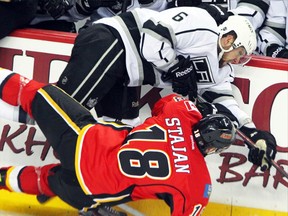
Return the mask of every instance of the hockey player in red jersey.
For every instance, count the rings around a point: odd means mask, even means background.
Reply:
[[[235,128],[229,118],[222,115],[210,115],[202,119],[202,116],[194,104],[190,101],[177,95],[169,95],[158,101],[152,111],[152,117],[148,118],[144,123],[134,128],[121,124],[95,121],[90,112],[57,87],[51,85],[47,85],[31,80],[5,69],[0,69],[0,96],[3,100],[12,105],[19,105],[35,119],[49,142],[58,155],[61,163],[57,164],[50,164],[42,167],[26,166],[13,166],[0,169],[0,188],[20,192],[38,195],[43,194],[47,196],[58,196],[64,201],[76,208],[86,210],[103,204],[112,205],[142,199],[162,199],[171,207],[171,215],[178,216],[199,215],[208,203],[211,186],[210,176],[204,159],[206,155],[221,151],[229,147],[235,139]]]

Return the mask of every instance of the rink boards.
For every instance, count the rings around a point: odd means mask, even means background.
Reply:
[[[242,145],[237,145],[219,155],[210,156],[206,158],[213,182],[211,201],[203,215],[216,216],[264,215],[283,216],[288,214],[288,180],[283,178],[273,167],[270,172],[263,174],[247,161],[247,148]],[[246,67],[236,67],[236,76],[234,88],[237,99],[244,102],[239,104],[241,108],[252,116],[253,120],[260,129],[270,130],[276,137],[278,145],[278,154],[275,161],[287,171],[288,161],[288,61],[263,57],[254,57]],[[0,66],[16,71],[28,77],[44,82],[55,82],[66,65],[69,58],[76,34],[34,30],[27,30],[15,31],[11,36],[0,41]],[[18,124],[0,119],[1,138],[0,143],[0,166],[13,165],[41,165],[57,161],[50,147],[37,127]],[[53,200],[43,206],[37,203],[35,197],[0,191],[0,209],[38,215],[77,215],[77,211],[73,209],[58,199]],[[147,200],[118,206],[128,212],[134,212],[130,215],[169,215],[169,209],[163,202]],[[167,90],[152,88],[147,86],[141,89],[141,118],[144,119],[150,115],[150,108],[157,99],[171,92]]]

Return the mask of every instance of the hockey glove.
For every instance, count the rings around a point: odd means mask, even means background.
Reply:
[[[39,3],[38,3],[41,10],[47,13],[52,16],[55,20],[59,18],[64,15],[67,11],[73,7],[73,6],[69,0],[39,0]]]
[[[178,56],[179,62],[170,68],[167,73],[169,78],[171,78],[172,84],[172,91],[176,93],[185,96],[189,95],[189,99],[193,101],[197,98],[197,82],[196,75],[194,70],[192,61],[190,61],[190,57],[189,56],[186,58],[182,56]],[[163,81],[168,78],[162,77]]]
[[[267,47],[267,56],[269,56],[275,58],[284,58],[288,59],[288,49],[287,49],[284,47],[277,44],[271,44],[271,45]]]
[[[248,160],[254,164],[259,166],[261,167],[261,171],[264,171],[270,169],[271,165],[271,160],[274,160],[277,152],[276,148],[277,146],[275,137],[270,133],[267,131],[258,130],[254,128],[250,128],[242,126],[240,130],[247,136],[255,143],[255,148],[253,148],[249,147]]]

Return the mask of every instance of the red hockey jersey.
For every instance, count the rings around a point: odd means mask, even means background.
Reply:
[[[127,126],[120,125],[113,123],[101,123],[94,125],[90,125],[83,129],[81,136],[79,138],[77,146],[75,165],[77,176],[81,186],[85,193],[93,196],[96,202],[112,202],[119,203],[132,200],[147,199],[162,199],[171,207],[171,215],[175,216],[198,215],[208,203],[209,195],[211,191],[211,182],[209,173],[204,158],[197,147],[192,134],[192,127],[200,120],[202,116],[192,102],[176,95],[169,95],[158,101],[152,111],[152,117],[146,119],[144,123],[136,127],[130,133]]]

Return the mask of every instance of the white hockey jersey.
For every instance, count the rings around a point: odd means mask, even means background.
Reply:
[[[250,21],[256,31],[258,29],[262,26],[266,16],[267,10],[268,12],[269,2],[271,0],[230,0],[229,3],[229,11],[233,13],[234,14],[240,15],[245,17]]]
[[[194,7],[178,7],[159,12],[146,9],[136,9],[131,11],[132,17],[119,15],[113,18],[106,18],[98,20],[94,23],[102,23],[113,27],[119,32],[123,41],[125,47],[126,65],[130,81],[129,86],[138,86],[148,84],[158,87],[164,87],[171,86],[171,83],[163,83],[160,77],[163,71],[167,71],[172,66],[177,63],[176,56],[181,55],[186,57],[190,56],[197,74],[198,89],[200,94],[213,92],[213,95],[218,95],[210,102],[215,102],[222,103],[231,110],[240,122],[240,126],[252,121],[248,115],[240,110],[237,103],[232,96],[232,90],[231,83],[234,77],[233,68],[229,65],[225,66],[219,70],[219,62],[217,49],[218,39],[218,28],[214,19],[210,16],[206,10]],[[149,62],[153,66],[154,72],[145,70],[145,63]],[[131,26],[131,22],[135,22],[134,26]],[[136,39],[139,35],[140,43]],[[137,26],[137,34],[135,31]]]
[[[267,47],[271,44],[277,44],[280,46],[284,46],[287,50],[288,48],[288,0],[270,0],[270,6],[267,14],[267,18],[262,29],[260,30],[259,35],[258,46],[260,54],[262,54],[267,55],[266,51]]]

